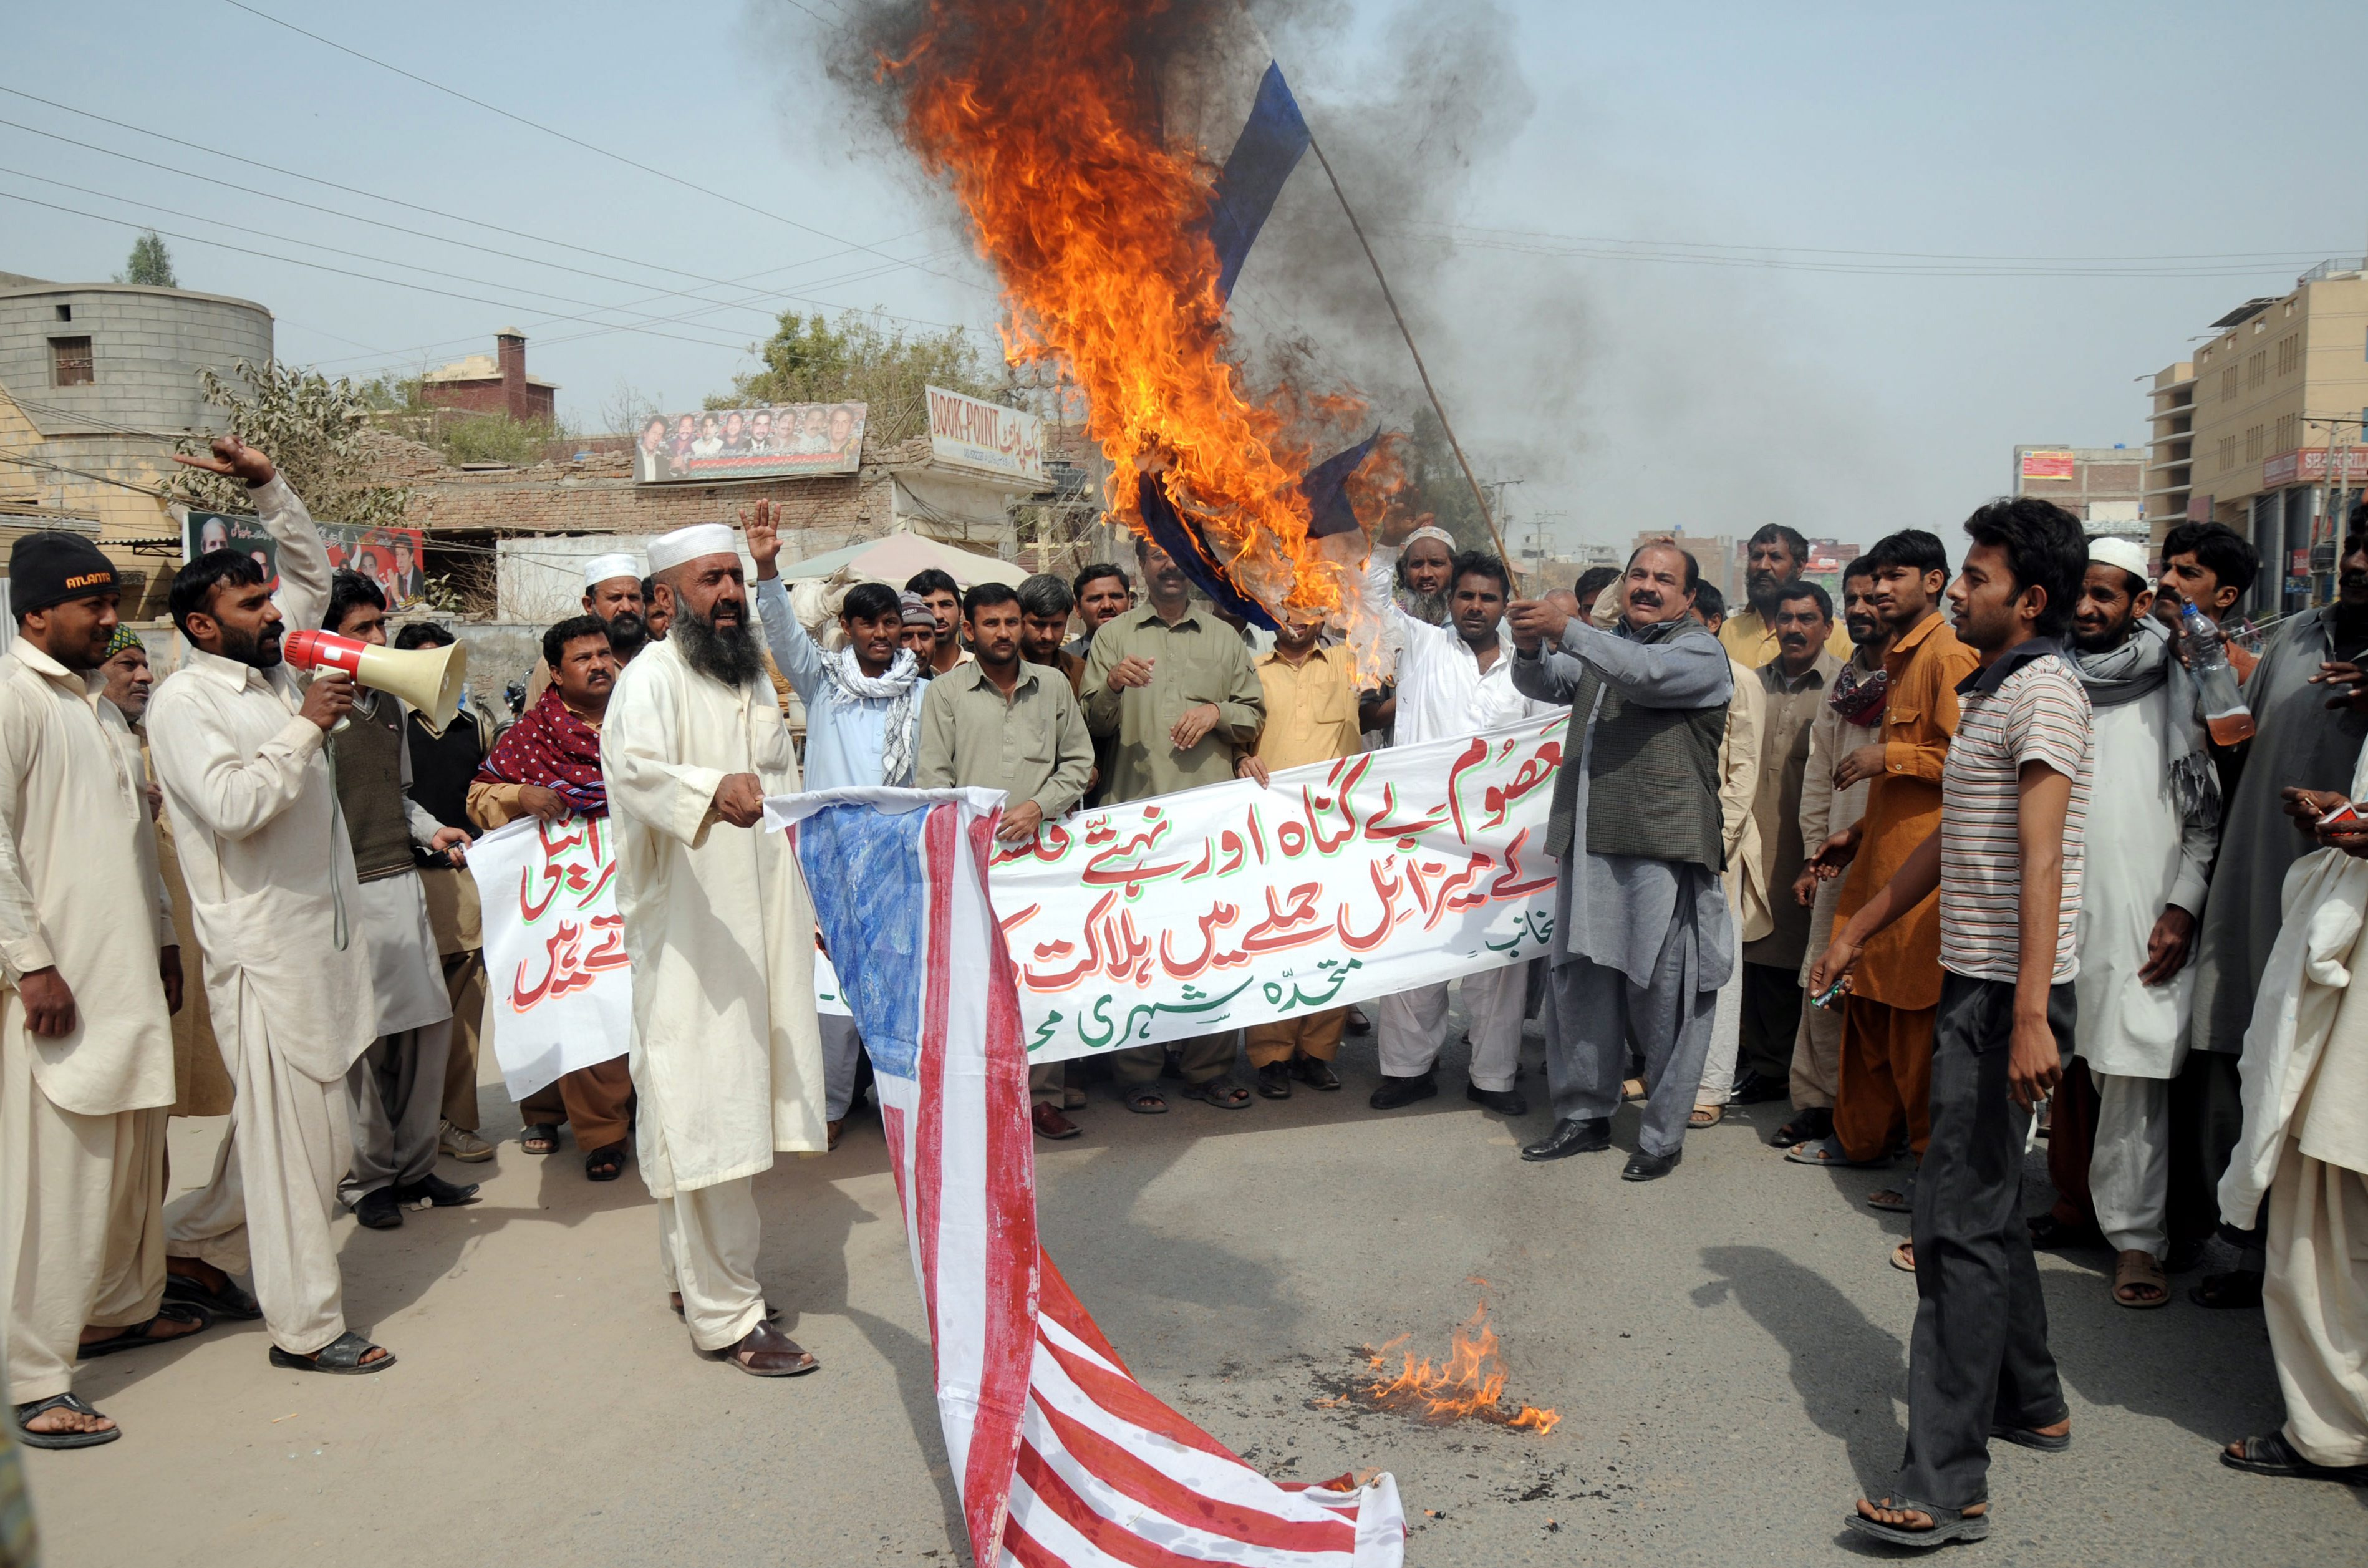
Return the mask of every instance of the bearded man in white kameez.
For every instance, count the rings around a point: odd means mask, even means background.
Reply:
[[[640,1101],[638,1163],[658,1207],[662,1267],[697,1349],[757,1376],[792,1376],[816,1369],[817,1360],[771,1324],[755,1270],[761,1236],[752,1182],[779,1152],[820,1153],[825,1148],[823,1070],[812,980],[815,916],[786,836],[761,828],[764,798],[800,789],[799,767],[751,623],[741,562],[728,527],[708,523],[658,537],[648,551],[660,610],[671,616],[669,636],[638,656],[617,681],[601,735],[602,767],[617,835],[618,899],[634,983],[631,1072]]]

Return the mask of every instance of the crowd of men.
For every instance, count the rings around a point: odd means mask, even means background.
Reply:
[[[78,535],[28,534],[10,560],[17,637],[0,676],[0,1267],[9,1399],[23,1442],[66,1449],[114,1441],[117,1426],[72,1392],[75,1363],[259,1317],[276,1367],[355,1376],[396,1360],[344,1321],[333,1216],[381,1230],[476,1197],[436,1164],[487,1160],[475,1086],[484,978],[468,841],[516,819],[608,818],[634,994],[633,1052],[567,1074],[520,1106],[525,1153],[550,1155],[567,1126],[593,1182],[636,1162],[656,1204],[666,1288],[696,1350],[764,1377],[815,1370],[763,1301],[754,1180],[780,1153],[832,1149],[863,1097],[867,1062],[852,1019],[815,1012],[814,912],[784,837],[757,830],[766,797],[827,786],[1000,790],[1007,842],[1076,811],[1568,713],[1544,845],[1558,866],[1549,954],[1462,978],[1469,1100],[1520,1118],[1523,1021],[1541,1020],[1552,1125],[1519,1153],[1537,1164],[1610,1149],[1622,1101],[1642,1106],[1623,1178],[1662,1180],[1732,1103],[1790,1099],[1772,1142],[1790,1163],[1901,1169],[1870,1201],[1915,1217],[1891,1261],[1917,1278],[1908,1449],[1893,1494],[1858,1505],[1857,1528],[1912,1547],[1987,1534],[1989,1440],[2057,1450],[2071,1443],[2032,1249],[2106,1248],[2115,1304],[2158,1309],[2216,1232],[2239,1244],[2239,1267],[2186,1292],[2200,1307],[2265,1309],[2289,1419],[2223,1454],[2241,1470],[2367,1482],[2368,1018],[2340,980],[2368,896],[2368,832],[2351,813],[2368,729],[2368,518],[2354,511],[2334,604],[2288,619],[2259,659],[2231,642],[2258,734],[2215,744],[2180,611],[2231,622],[2260,566],[2248,543],[2214,523],[2173,528],[2161,563],[2034,499],[1984,506],[1959,548],[1917,528],[1890,534],[1843,571],[1840,604],[1804,574],[1806,542],[1779,525],[1750,540],[1747,608],[1733,616],[1674,540],[1533,600],[1502,562],[1427,526],[1376,541],[1361,586],[1388,667],[1378,685],[1321,619],[1288,617],[1265,639],[1197,600],[1185,570],[1146,540],[1133,564],[964,587],[943,571],[840,588],[816,622],[780,576],[780,523],[769,505],[588,563],[581,613],[549,628],[527,709],[499,732],[479,712],[440,729],[333,668],[300,677],[281,654],[291,626],[384,643],[388,604],[367,577],[334,572],[303,506],[262,454],[226,437],[192,464],[244,480],[278,549],[278,584],[238,551],[199,555],[171,586],[183,663],[161,683],[119,614],[115,570]],[[1452,1028],[1444,983],[1281,1023],[1112,1053],[1106,1067],[1119,1106],[1159,1116],[1175,1092],[1221,1110],[1339,1087],[1343,1034],[1375,1033],[1381,1111],[1434,1097]],[[232,1127],[204,1183],[165,1204],[165,1118],[228,1112]],[[1056,1064],[1030,1073],[1035,1133],[1076,1138],[1084,1079]],[[2022,1153],[2044,1107],[2055,1205],[2025,1222]],[[1723,994],[1737,1008],[1731,1057],[1713,1047]],[[451,640],[415,622],[403,646]]]

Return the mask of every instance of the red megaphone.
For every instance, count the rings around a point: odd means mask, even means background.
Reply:
[[[335,668],[347,673],[359,684],[393,694],[414,708],[438,734],[456,717],[466,670],[466,647],[457,642],[439,648],[394,650],[321,630],[303,630],[288,634],[283,643],[283,658],[299,669]]]

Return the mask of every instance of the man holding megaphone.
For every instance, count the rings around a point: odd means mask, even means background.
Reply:
[[[333,727],[326,744],[359,884],[351,919],[353,934],[369,954],[376,1005],[376,1040],[347,1073],[347,1088],[353,1130],[353,1160],[339,1194],[368,1229],[400,1227],[404,1205],[460,1206],[475,1200],[477,1187],[449,1182],[435,1173],[452,1014],[413,845],[447,856],[456,867],[465,859],[466,830],[444,825],[412,798],[405,702],[387,687],[402,687],[403,660],[444,658],[446,650],[387,653],[386,597],[376,583],[355,572],[335,573],[322,628],[357,645],[360,681],[347,722]],[[290,638],[290,659],[308,663],[323,640]],[[439,728],[452,714],[431,715]]]
[[[332,578],[326,551],[303,506],[262,454],[229,436],[214,440],[211,456],[176,460],[245,482],[278,551],[278,600],[255,558],[233,550],[211,551],[181,568],[171,587],[170,611],[191,649],[179,670],[157,687],[148,716],[153,757],[182,861],[214,1025],[236,1091],[233,1125],[213,1179],[167,1210],[167,1251],[221,1275],[251,1272],[278,1367],[347,1374],[382,1371],[394,1357],[347,1327],[330,1213],[352,1147],[343,1080],[375,1039],[372,982],[367,945],[350,927],[361,903],[348,836],[325,752],[327,733],[354,709],[355,685],[338,671],[302,680],[282,659],[282,614],[309,628],[328,606]]]

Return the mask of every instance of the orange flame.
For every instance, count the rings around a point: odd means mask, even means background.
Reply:
[[[1410,1353],[1402,1354],[1400,1371],[1368,1385],[1364,1396],[1378,1407],[1412,1412],[1436,1423],[1474,1418],[1546,1435],[1560,1422],[1556,1411],[1522,1404],[1514,1412],[1499,1403],[1508,1376],[1495,1332],[1487,1325],[1487,1305],[1484,1298],[1470,1319],[1453,1332],[1450,1354],[1436,1368],[1427,1356],[1418,1360]],[[1383,1371],[1390,1352],[1410,1336],[1402,1335],[1368,1353],[1371,1370]]]
[[[1087,398],[1087,429],[1112,464],[1110,510],[1138,531],[1137,474],[1156,473],[1178,508],[1198,519],[1235,583],[1270,608],[1322,612],[1339,606],[1346,562],[1308,540],[1309,506],[1295,486],[1310,464],[1313,432],[1281,398],[1253,398],[1233,357],[1214,251],[1204,224],[1217,170],[1205,148],[1169,142],[1157,128],[1155,35],[1171,39],[1191,27],[1197,0],[933,0],[918,33],[878,71],[903,93],[903,134],[929,173],[947,181],[968,218],[979,253],[996,267],[1009,313],[1004,346],[1012,362],[1064,359]],[[1383,506],[1396,487],[1395,461],[1351,491],[1359,506]],[[1338,425],[1354,399],[1311,409]]]

